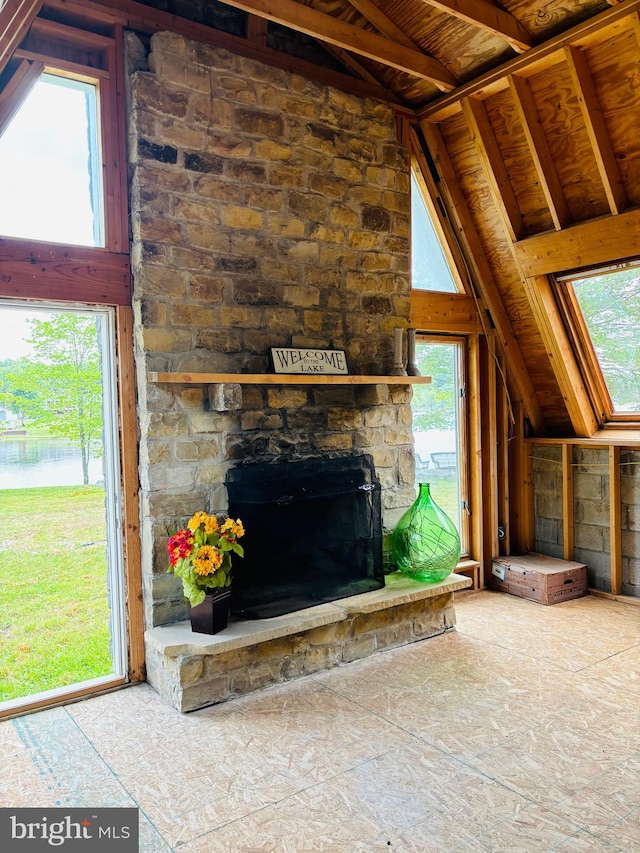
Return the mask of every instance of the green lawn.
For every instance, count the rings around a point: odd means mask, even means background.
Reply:
[[[109,613],[106,590],[106,553],[104,505],[104,490],[100,487],[73,486],[52,488],[0,490],[0,702],[110,674],[113,670],[109,647]]]

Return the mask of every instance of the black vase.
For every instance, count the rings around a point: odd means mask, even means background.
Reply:
[[[194,606],[188,604],[189,615],[193,633],[215,634],[227,628],[231,597],[231,590],[227,588],[214,591],[205,595],[205,599],[201,604]]]

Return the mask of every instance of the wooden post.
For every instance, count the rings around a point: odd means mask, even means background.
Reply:
[[[471,558],[480,562],[479,583],[480,589],[485,586],[483,556],[484,552],[483,541],[483,483],[482,460],[482,418],[480,392],[480,348],[478,335],[471,335],[468,339],[468,402],[469,424],[469,480],[470,540]]]
[[[574,501],[573,458],[573,445],[568,443],[562,445],[563,487],[563,555],[565,560],[574,560]]]
[[[621,489],[620,446],[609,446],[609,490],[610,512],[610,549],[611,571],[611,593],[616,595],[622,593],[622,554],[621,531]]]

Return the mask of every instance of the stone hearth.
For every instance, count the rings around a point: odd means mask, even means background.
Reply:
[[[398,572],[387,576],[385,588],[269,619],[246,621],[231,619],[227,630],[212,636],[193,633],[188,622],[155,627],[145,632],[148,680],[159,693],[180,711],[190,711],[227,700],[259,689],[356,660],[387,649],[408,644],[452,630],[455,624],[453,593],[472,585],[469,578],[455,573],[437,584],[416,582]]]

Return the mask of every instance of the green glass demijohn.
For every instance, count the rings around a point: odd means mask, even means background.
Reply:
[[[454,570],[459,560],[461,549],[460,537],[454,524],[448,516],[434,501],[430,492],[430,483],[421,483],[416,501],[402,516],[392,535],[392,555],[398,570],[408,576],[418,580],[435,582],[443,580]]]

